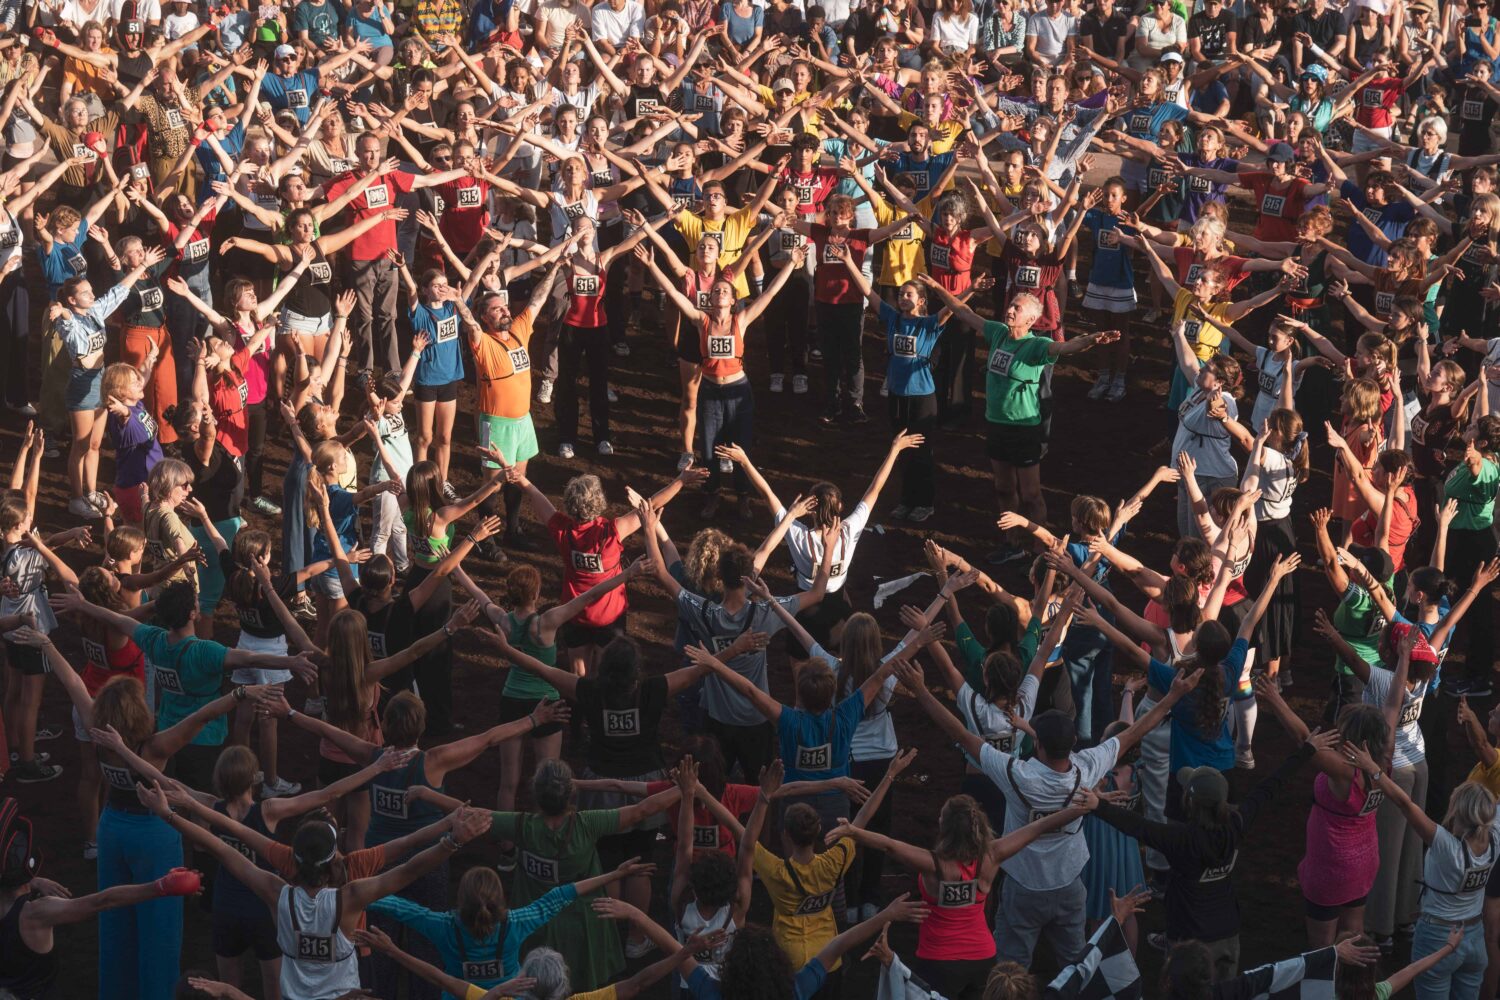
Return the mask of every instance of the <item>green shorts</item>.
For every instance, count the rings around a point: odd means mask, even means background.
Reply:
[[[480,446],[486,446],[497,450],[512,464],[524,462],[540,453],[532,417],[528,414],[518,418],[508,418],[478,413],[476,431]],[[488,468],[495,468],[494,464],[486,460],[483,464]]]

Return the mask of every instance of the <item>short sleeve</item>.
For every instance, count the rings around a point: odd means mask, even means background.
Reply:
[[[507,812],[493,811],[492,816],[491,835],[498,840],[514,840],[518,835],[521,821],[525,814],[516,812]]]
[[[1162,691],[1169,690],[1175,676],[1175,672],[1172,668],[1153,657],[1148,667],[1148,680],[1151,685]]]
[[[821,990],[827,978],[827,972],[821,960],[815,957],[800,969],[794,979],[794,992],[795,1000],[808,1000]]]

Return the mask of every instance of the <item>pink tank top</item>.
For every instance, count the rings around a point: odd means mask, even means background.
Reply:
[[[1313,903],[1324,906],[1336,906],[1360,899],[1370,891],[1379,867],[1379,849],[1375,814],[1384,796],[1377,790],[1366,792],[1364,776],[1358,775],[1351,781],[1348,797],[1340,801],[1333,795],[1327,774],[1318,773],[1314,782],[1314,807],[1310,811],[1306,829],[1306,853],[1298,868],[1298,875],[1304,896]]]
[[[919,926],[917,957],[935,961],[993,959],[996,954],[996,943],[985,917],[986,892],[982,890],[976,878],[978,863],[944,865],[933,855],[939,874],[933,878],[937,889],[936,897],[928,891],[928,876],[919,876],[918,885],[921,898],[931,909],[928,917]],[[951,881],[945,879],[944,872],[957,874],[958,878]]]

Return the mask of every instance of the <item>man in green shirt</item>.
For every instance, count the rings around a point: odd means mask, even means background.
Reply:
[[[986,321],[928,275],[918,275],[919,280],[942,299],[958,321],[983,334],[987,346],[986,417],[989,424],[987,444],[1000,510],[1021,512],[1035,524],[1047,520],[1039,467],[1047,449],[1048,421],[1043,420],[1043,401],[1050,396],[1050,369],[1058,357],[1119,340],[1119,330],[1096,331],[1066,342],[1031,334],[1031,328],[1044,312],[1041,301],[1027,292],[1014,296],[1005,309],[1005,323]],[[1023,547],[1007,542],[989,558],[996,565],[1027,557]]]
[[[1496,494],[1500,481],[1500,466],[1481,452],[1480,447],[1493,447],[1482,441],[1468,441],[1462,459],[1449,474],[1443,485],[1443,500],[1456,500],[1458,509],[1448,529],[1446,575],[1457,582],[1470,580],[1479,566],[1496,555],[1497,547],[1493,529]],[[1494,631],[1492,614],[1482,613],[1468,616],[1462,626],[1462,638],[1455,642],[1465,654],[1464,677],[1454,691],[1477,699],[1491,694],[1494,657]]]

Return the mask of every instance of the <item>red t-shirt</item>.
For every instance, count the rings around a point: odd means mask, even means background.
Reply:
[[[814,223],[811,227],[811,236],[816,254],[816,269],[814,274],[815,300],[827,304],[847,304],[862,300],[862,294],[854,282],[844,262],[826,251],[831,237],[829,227]],[[848,255],[856,266],[862,265],[864,256],[870,245],[870,229],[851,229],[841,237],[834,238],[835,244],[841,243],[848,247]]]
[[[81,637],[87,661],[79,674],[89,694],[94,697],[113,678],[119,676],[130,676],[144,684],[145,680],[144,671],[145,660],[143,652],[132,639],[117,649],[112,649],[96,638],[97,631],[86,626]]]
[[[347,207],[351,226],[396,205],[398,195],[412,191],[415,174],[396,169],[372,183]],[[357,261],[371,261],[380,259],[389,250],[397,249],[396,223],[391,220],[384,220],[369,231],[354,240],[349,248],[350,258]],[[331,202],[336,200],[360,178],[351,171],[332,181],[326,190],[326,199]]]
[[[564,316],[564,323],[580,329],[598,328],[605,325],[604,298],[607,271],[588,272],[573,267],[566,278],[569,301],[568,308]]]
[[[252,363],[249,352],[241,346],[232,357],[230,369],[222,376],[210,376],[210,403],[217,425],[216,438],[233,456],[242,457],[248,448],[248,407],[249,387],[244,374]]]
[[[1240,173],[1240,184],[1254,194],[1259,215],[1254,235],[1256,239],[1264,241],[1291,242],[1297,238],[1297,222],[1305,207],[1307,182],[1300,178],[1291,178],[1288,186],[1283,191],[1272,190],[1272,175],[1268,173]]]
[[[1408,487],[1402,487],[1397,493],[1391,519],[1389,538],[1389,548],[1395,572],[1399,572],[1404,564],[1404,547],[1419,522],[1418,512],[1414,495]],[[1366,546],[1377,545],[1377,532],[1380,512],[1367,509],[1351,525],[1351,536],[1354,543]]]
[[[944,289],[957,296],[968,290],[971,283],[975,243],[969,230],[960,229],[950,235],[934,227],[927,240],[928,271]]]
[[[737,855],[736,839],[730,829],[716,822],[711,811],[696,802],[694,808],[693,848],[695,855],[700,852],[717,849],[726,852],[731,858]],[[727,784],[718,799],[730,813],[743,820],[753,809],[758,793],[756,785]],[[675,787],[672,781],[658,781],[647,783],[647,796]],[[680,810],[675,807],[667,811],[675,839],[678,834]]]
[[[564,573],[562,602],[567,602],[619,572],[623,546],[613,518],[604,516],[579,524],[562,512],[556,512],[546,526],[563,561]],[[625,587],[615,587],[589,606],[573,620],[581,625],[601,627],[613,624],[627,609]]]
[[[798,206],[797,211],[800,216],[811,216],[816,214],[839,181],[838,171],[824,168],[817,168],[806,174],[796,173],[789,169],[783,171],[779,178],[779,182],[796,190],[798,194]]]
[[[1205,268],[1214,268],[1222,274],[1226,281],[1226,290],[1232,290],[1247,277],[1249,272],[1245,270],[1246,258],[1231,255],[1223,257],[1213,262],[1205,262],[1197,259],[1196,251],[1190,247],[1178,247],[1173,250],[1177,282],[1185,288],[1194,285]]]
[[[438,186],[437,191],[443,202],[443,211],[440,218],[440,230],[458,254],[465,255],[479,243],[490,220],[487,202],[490,186],[486,180],[468,177]]]
[[[1376,78],[1360,89],[1355,98],[1355,118],[1358,123],[1372,129],[1382,129],[1391,126],[1395,120],[1392,110],[1404,91],[1404,86],[1401,78]]]
[[[1007,306],[1018,294],[1027,293],[1037,296],[1043,307],[1043,313],[1033,326],[1033,332],[1050,333],[1060,326],[1061,313],[1054,290],[1064,261],[1055,256],[1031,258],[1024,258],[1016,250],[1013,243],[1006,242],[1001,259],[1007,275],[1005,302]]]

